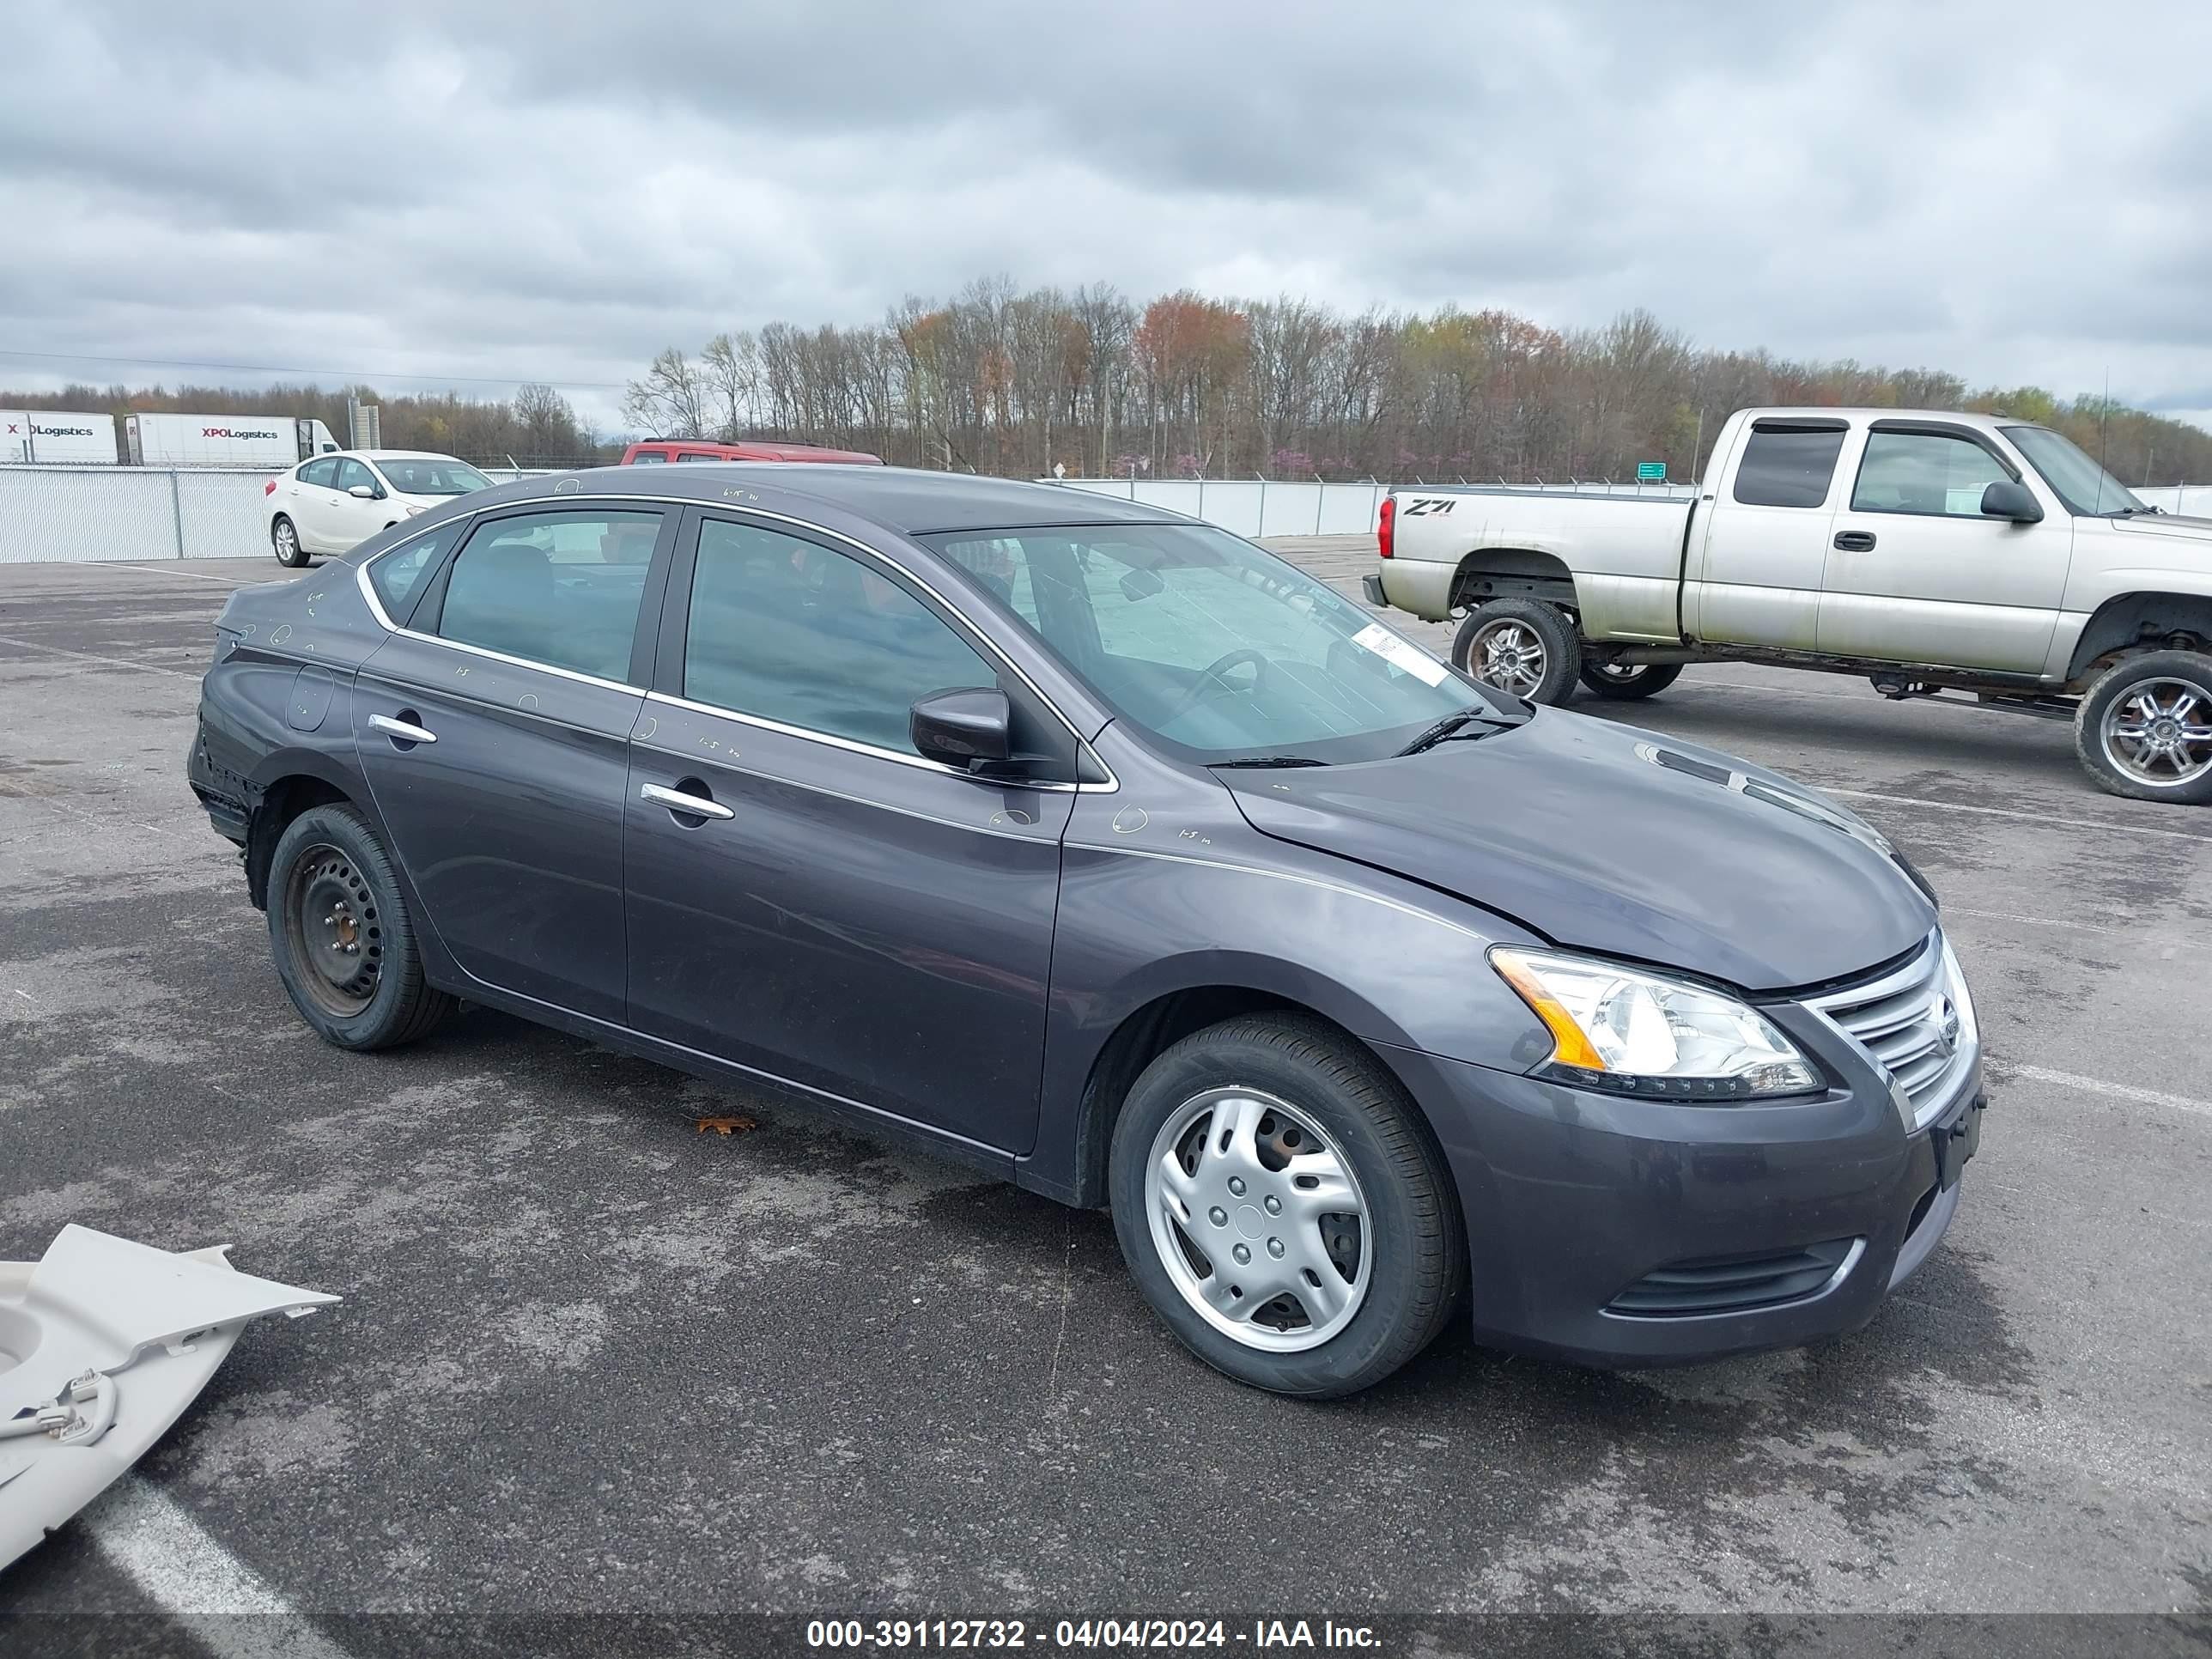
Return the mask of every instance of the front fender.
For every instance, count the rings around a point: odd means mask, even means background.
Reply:
[[[1492,943],[1540,943],[1516,925],[1425,888],[1247,831],[1215,856],[1069,841],[1064,849],[1037,1143],[1026,1164],[1025,1182],[1054,1193],[1081,1191],[1085,1160],[1096,1155],[1097,1127],[1083,1123],[1091,1077],[1108,1044],[1126,1023],[1160,999],[1178,992],[1248,991],[1281,1000],[1322,1015],[1378,1050],[1410,1049],[1518,1071],[1540,1062],[1553,1044],[1542,1024],[1487,964]]]

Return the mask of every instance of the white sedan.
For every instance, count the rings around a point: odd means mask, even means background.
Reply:
[[[313,556],[343,554],[377,532],[454,496],[489,486],[489,479],[453,456],[416,451],[344,451],[309,459],[270,481],[264,490],[269,538],[278,562],[289,568],[304,567]]]

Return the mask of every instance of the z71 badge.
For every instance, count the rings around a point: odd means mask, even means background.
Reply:
[[[1403,509],[1403,517],[1449,514],[1455,506],[1455,497],[1438,498],[1414,498],[1406,503]]]

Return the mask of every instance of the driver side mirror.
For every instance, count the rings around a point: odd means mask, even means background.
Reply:
[[[1983,516],[2007,520],[2017,523],[2031,523],[2041,520],[2045,514],[2025,483],[2014,481],[2001,481],[1987,484],[1981,499],[1980,511]]]
[[[1005,692],[997,689],[965,688],[938,691],[916,701],[910,709],[910,736],[915,750],[926,758],[965,770],[975,769],[977,764],[1008,761],[1011,749],[1011,704]]]

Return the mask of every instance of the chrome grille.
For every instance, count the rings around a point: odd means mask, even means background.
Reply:
[[[1948,1108],[1973,1070],[1979,1042],[1970,997],[1939,930],[1906,964],[1855,988],[1808,1000],[1808,1006],[1860,1048],[1892,1083],[1902,1111],[1917,1128],[1935,1121]]]

